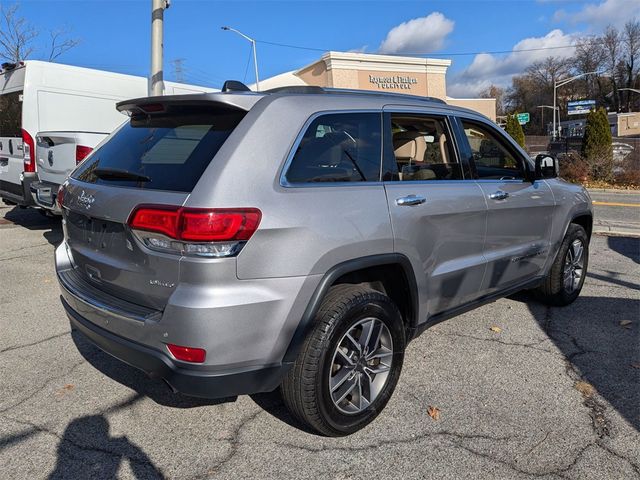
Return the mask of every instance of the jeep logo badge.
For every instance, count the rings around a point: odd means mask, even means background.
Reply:
[[[94,203],[95,199],[92,195],[85,195],[85,191],[83,190],[81,194],[77,197],[77,201],[80,205],[84,206],[86,210],[90,209],[91,205]]]

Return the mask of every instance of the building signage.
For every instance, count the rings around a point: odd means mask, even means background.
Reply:
[[[581,100],[579,101],[572,101],[568,102],[567,107],[567,111],[568,115],[588,114],[592,109],[595,109],[596,105],[596,100]]]
[[[369,82],[374,85],[381,89],[411,89],[411,86],[417,84],[417,78],[408,76],[397,75],[381,77],[381,76],[369,75]]]

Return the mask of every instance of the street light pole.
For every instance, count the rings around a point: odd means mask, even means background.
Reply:
[[[170,0],[152,0],[152,17],[151,40],[151,68],[148,91],[149,96],[162,96],[164,91],[163,72],[163,23],[164,11],[170,6]]]
[[[256,85],[256,91],[260,91],[258,69],[256,43],[255,39],[254,39],[231,27],[224,26],[220,29],[227,31],[231,31],[241,36],[250,42],[252,46],[254,65]]]
[[[585,76],[593,74],[597,74],[604,73],[601,71],[593,71],[591,72],[586,72],[564,80],[560,81],[554,80],[553,107],[553,140],[555,140],[557,132],[556,123],[556,110],[558,107],[556,106],[557,100],[557,88],[565,85]]]
[[[542,119],[542,129],[544,133],[544,109],[547,108],[552,109],[554,114],[558,107],[546,105],[540,105],[536,107],[542,109],[541,115]]]

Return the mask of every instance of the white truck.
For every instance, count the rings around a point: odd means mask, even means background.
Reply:
[[[57,213],[55,198],[58,189],[73,168],[88,155],[95,146],[127,119],[114,108],[118,101],[147,95],[148,80],[145,78],[67,65],[37,61],[26,61],[19,64],[4,64],[0,76],[0,197],[5,203],[23,206],[34,206]],[[204,87],[165,82],[165,91],[167,95],[209,92],[216,90]]]

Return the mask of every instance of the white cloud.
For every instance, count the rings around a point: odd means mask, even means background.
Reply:
[[[513,75],[522,73],[530,65],[536,61],[542,60],[550,56],[569,58],[574,54],[574,48],[560,48],[549,50],[539,50],[551,47],[562,47],[574,45],[575,36],[571,34],[566,34],[558,29],[550,31],[546,36],[526,38],[517,43],[509,54],[502,56],[484,53],[476,55],[470,65],[452,79],[452,83],[448,87],[448,93],[452,96],[461,96],[465,97],[477,95],[480,91],[493,84],[501,86],[508,86]]]
[[[559,22],[567,22],[571,24],[586,24],[590,31],[602,30],[607,26],[611,24],[618,27],[622,26],[628,21],[640,17],[640,2],[637,0],[605,0],[599,3],[591,3],[587,4],[577,12],[568,12],[562,9],[555,12],[553,19]]]
[[[379,49],[379,53],[427,53],[436,51],[442,47],[445,39],[453,30],[455,22],[447,18],[441,12],[433,12],[427,16],[409,20],[396,26],[389,31],[385,39],[381,44]]]
[[[368,45],[364,45],[360,47],[347,50],[347,52],[352,53],[364,53],[367,51],[368,47]]]

